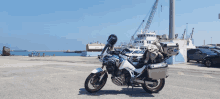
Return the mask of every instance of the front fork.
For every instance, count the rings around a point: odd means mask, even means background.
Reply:
[[[96,75],[97,77],[98,75],[98,79],[100,80],[105,76],[105,72],[107,75],[107,79],[108,77],[107,70],[103,70],[104,66],[104,65],[103,63],[101,68],[97,68],[92,71],[92,73]],[[100,79],[100,77],[101,77],[101,78]]]
[[[103,63],[101,68],[103,69],[104,68],[104,64]]]

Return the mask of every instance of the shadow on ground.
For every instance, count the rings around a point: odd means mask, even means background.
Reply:
[[[108,95],[112,95],[125,94],[131,97],[154,97],[153,95],[144,91],[143,89],[139,88],[135,88],[134,87],[133,92],[131,88],[127,89],[128,88],[122,88],[122,90],[101,90],[95,93],[90,93],[85,90],[85,88],[81,88],[78,90],[80,90],[78,95],[86,95],[93,96]]]

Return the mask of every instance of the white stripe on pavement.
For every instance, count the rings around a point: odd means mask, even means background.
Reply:
[[[184,73],[182,72],[178,72],[179,75],[184,75]]]
[[[209,78],[220,79],[220,78],[216,78],[209,75],[205,75],[204,73],[204,76],[200,76],[190,75],[185,75],[184,73],[184,77],[185,76],[197,77],[204,78],[204,77]],[[176,75],[176,73],[169,73],[167,74],[172,74]],[[178,75],[180,75],[179,73]]]
[[[209,76],[211,75],[204,74],[204,77],[211,78],[215,78],[211,76]]]
[[[73,70],[67,69],[58,68],[52,67],[43,67],[45,68],[49,68],[53,69],[62,70],[74,72],[80,73],[84,73],[85,72]]]
[[[166,85],[168,86],[180,88],[185,89],[197,91],[206,92],[207,94],[208,90],[204,90],[191,88],[188,88],[184,86],[184,87],[172,85]],[[209,91],[209,93],[212,93],[219,94],[219,92]]]

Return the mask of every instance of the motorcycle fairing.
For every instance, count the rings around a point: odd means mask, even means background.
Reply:
[[[130,71],[137,72],[139,74],[143,73],[141,72],[147,67],[145,66],[141,67],[143,68],[136,69],[133,65],[128,62],[128,60],[124,60],[122,64],[120,65],[119,69],[122,70],[120,69],[125,69],[129,71],[130,73]],[[132,73],[131,72],[131,74],[132,74]]]
[[[134,71],[135,71],[136,68],[131,64],[127,61],[129,60],[124,60],[122,64],[120,65],[119,69],[129,68],[130,69]]]

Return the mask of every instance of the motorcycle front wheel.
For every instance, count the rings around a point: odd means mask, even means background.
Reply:
[[[165,79],[163,78],[164,79],[153,80],[154,84],[144,84],[146,83],[142,84],[142,87],[146,92],[151,93],[157,93],[162,90],[165,84]]]
[[[107,73],[105,73],[102,75],[91,73],[87,78],[84,85],[85,89],[90,93],[93,93],[98,91],[102,89],[104,86],[107,80]]]

